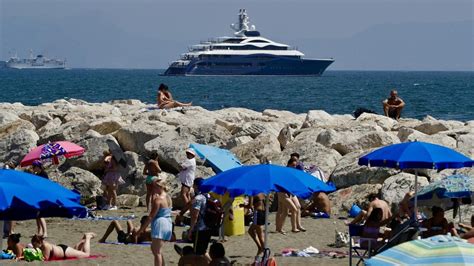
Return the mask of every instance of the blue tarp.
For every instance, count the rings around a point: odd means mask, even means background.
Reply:
[[[216,173],[218,173],[238,167],[242,165],[238,158],[234,154],[227,150],[208,145],[203,145],[194,143],[189,146],[194,149],[199,157],[207,162],[212,168]]]

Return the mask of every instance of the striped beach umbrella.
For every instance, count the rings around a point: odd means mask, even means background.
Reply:
[[[452,266],[461,265],[474,265],[474,245],[469,243],[465,240],[455,237],[444,235],[439,235],[425,239],[415,240],[403,243],[385,251],[373,257],[366,261],[366,265],[372,266],[391,265],[448,265]]]

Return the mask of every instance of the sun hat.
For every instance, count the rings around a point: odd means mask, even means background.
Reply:
[[[196,154],[193,148],[188,148],[186,151],[186,153],[193,154],[191,155],[196,156]]]

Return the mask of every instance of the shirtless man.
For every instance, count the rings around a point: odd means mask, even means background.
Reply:
[[[395,89],[390,92],[390,97],[384,100],[383,103],[383,107],[385,116],[387,116],[397,120],[399,119],[403,108],[404,108],[405,104],[403,100],[402,99],[398,97],[398,93]]]
[[[158,156],[157,152],[153,152],[151,156],[149,161],[146,164],[143,170],[143,175],[146,175],[146,202],[147,210],[149,210],[149,207],[151,199],[152,185],[153,181],[153,177],[158,177],[159,173],[161,173],[161,169],[158,162]]]
[[[170,92],[167,85],[163,84],[160,84],[158,91],[157,101],[159,109],[167,109],[171,108],[180,107],[191,106],[193,102],[187,103],[182,103],[174,100],[171,93]]]
[[[383,200],[379,199],[377,194],[370,194],[368,197],[369,203],[370,201],[367,211],[363,210],[349,223],[352,224],[357,224],[361,223],[367,219],[375,208],[381,208],[383,213],[382,218],[381,225],[385,225],[389,223],[391,221],[392,215],[389,205]]]
[[[323,192],[317,192],[312,194],[312,201],[310,205],[308,205],[302,213],[302,216],[308,216],[314,213],[320,213],[322,212],[324,214],[317,214],[322,216],[320,217],[323,218],[329,218],[331,213],[331,204],[329,199],[327,195]]]

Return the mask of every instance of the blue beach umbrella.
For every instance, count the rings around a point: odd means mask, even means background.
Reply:
[[[439,235],[429,238],[410,241],[396,246],[385,251],[365,261],[366,265],[370,266],[411,265],[474,265],[474,245],[466,242],[465,240],[455,237]]]
[[[359,165],[405,169],[415,169],[415,195],[417,195],[417,181],[418,177],[416,169],[453,169],[467,167],[471,167],[474,165],[474,161],[468,157],[452,149],[440,145],[423,142],[415,141],[389,145],[371,152],[362,157],[358,161]],[[417,206],[417,199],[415,196],[415,213]]]
[[[85,207],[80,204],[80,195],[72,191],[67,189],[56,183],[42,177],[15,170],[0,170],[0,220],[23,220],[34,219],[38,217],[85,217],[87,212]]]
[[[335,188],[326,184],[313,176],[303,171],[294,168],[268,164],[262,164],[258,165],[243,166],[229,170],[223,172],[205,180],[199,189],[204,192],[212,192],[223,195],[228,192],[231,197],[243,195],[254,196],[261,193],[266,194],[265,234],[265,248],[267,248],[268,230],[269,193],[274,192],[283,192],[292,194],[304,198],[310,197],[313,192],[333,192]]]
[[[453,198],[469,198],[473,196],[474,192],[474,178],[460,174],[445,177],[430,184],[422,188],[419,192],[417,196],[418,200],[429,200],[435,197],[448,199]]]
[[[234,154],[227,150],[212,146],[208,145],[198,144],[194,143],[189,146],[194,149],[199,157],[207,162],[212,168],[216,173],[218,173],[234,168],[239,167],[242,165],[238,158]]]

